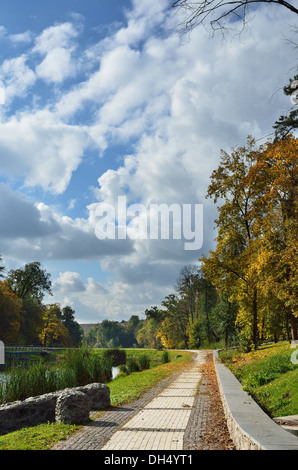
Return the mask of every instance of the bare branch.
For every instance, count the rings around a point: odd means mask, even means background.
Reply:
[[[184,9],[186,16],[183,22],[184,28],[187,32],[200,25],[204,25],[208,18],[210,25],[213,30],[219,29],[223,30],[226,29],[224,21],[226,19],[232,19],[236,17],[242,20],[244,26],[247,20],[250,5],[255,4],[268,3],[280,5],[298,15],[298,8],[284,0],[199,0],[195,1],[187,0],[175,0],[172,5],[173,8]]]

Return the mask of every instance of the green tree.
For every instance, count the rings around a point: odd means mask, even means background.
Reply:
[[[92,327],[84,336],[83,340],[86,341],[87,345],[91,347],[95,347],[95,346],[97,342],[97,327]]]
[[[229,301],[230,294],[227,292],[218,298],[216,305],[212,309],[212,317],[214,318],[214,322],[219,333],[224,339],[226,349],[232,344],[236,341],[237,336],[236,319],[238,311],[238,307],[236,303],[233,303]]]
[[[298,91],[298,75],[295,75],[293,79],[291,79],[288,85],[283,88],[285,95],[290,97],[295,94],[293,106],[288,114],[280,116],[279,120],[274,123],[273,127],[275,131],[276,140],[280,140],[292,133],[298,128],[298,100],[297,98],[298,94],[297,89]]]
[[[61,311],[61,319],[63,324],[67,329],[69,334],[70,340],[73,346],[77,346],[81,345],[83,337],[83,331],[81,327],[77,321],[76,323],[75,316],[75,311],[69,306],[65,306]]]
[[[189,329],[190,325],[189,318],[189,307],[188,302],[178,296],[174,294],[169,294],[162,302],[162,306],[165,308],[164,317],[168,319],[168,326],[176,325],[175,326],[177,341],[183,341],[183,345],[186,350],[188,348],[189,336]]]
[[[0,266],[0,278],[3,278],[3,272],[5,268],[4,266]],[[0,262],[4,261],[3,260],[1,254],[0,257]]]
[[[19,298],[24,299],[30,299],[41,303],[44,297],[45,292],[51,293],[51,283],[50,279],[51,275],[41,268],[41,263],[36,261],[25,265],[24,268],[9,271],[7,278],[7,281],[11,289]]]
[[[104,320],[97,326],[97,347],[104,348],[115,348],[121,346],[120,341],[122,330],[121,324],[116,321]]]
[[[31,301],[32,300],[27,298],[22,300],[22,308],[20,314],[20,328],[19,333],[17,339],[17,344],[32,345],[40,345],[39,334],[41,333],[43,326],[43,317],[45,309],[44,305],[40,303]]]

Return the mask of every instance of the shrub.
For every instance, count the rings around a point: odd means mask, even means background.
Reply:
[[[103,351],[103,357],[105,360],[111,358],[112,360],[112,366],[117,366],[122,365],[126,363],[126,352],[125,350],[113,349],[108,349]]]
[[[150,358],[145,354],[144,354],[139,357],[139,366],[140,370],[150,369]]]
[[[137,372],[140,371],[140,367],[138,362],[135,357],[129,357],[127,360],[126,364],[126,368],[129,374],[133,372]]]
[[[164,351],[162,355],[162,361],[163,363],[167,363],[170,362],[170,359],[168,351]]]

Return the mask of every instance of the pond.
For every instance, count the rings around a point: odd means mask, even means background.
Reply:
[[[115,378],[120,371],[120,368],[118,367],[112,367],[112,379],[116,379]]]

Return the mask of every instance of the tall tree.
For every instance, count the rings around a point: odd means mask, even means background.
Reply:
[[[59,304],[52,304],[48,305],[44,313],[43,319],[44,323],[43,328],[39,336],[42,345],[47,346],[64,345],[62,346],[71,347],[71,342],[67,328],[63,324],[61,319],[59,318],[61,314]]]
[[[162,302],[162,305],[165,309],[164,315],[168,320],[168,326],[174,326],[179,340],[183,342],[184,348],[187,349],[189,340],[189,329],[190,325],[189,318],[189,309],[188,304],[183,298],[179,298],[179,296],[173,294],[169,294]]]
[[[248,175],[248,184],[253,184],[259,188],[259,196],[255,203],[255,219],[253,227],[257,256],[251,266],[252,274],[259,278],[259,290],[269,298],[275,297],[283,304],[292,327],[293,339],[297,339],[298,297],[298,269],[297,265],[298,251],[298,140],[290,135],[279,141],[267,143],[256,156],[256,160]]]
[[[75,311],[70,306],[66,306],[62,308],[61,313],[61,318],[63,325],[67,328],[71,342],[73,346],[78,346],[81,344],[83,336],[83,331],[81,327],[75,319]]]
[[[0,340],[7,344],[13,344],[20,330],[21,318],[20,314],[22,306],[21,300],[13,293],[11,291],[6,281],[1,281],[0,284]]]
[[[199,268],[195,265],[185,265],[181,270],[179,274],[178,278],[176,282],[176,289],[180,296],[183,297],[186,302],[189,313],[190,322],[193,323],[198,315],[198,298],[200,287],[200,279]]]
[[[160,309],[156,306],[154,306],[149,309],[145,310],[146,319],[138,330],[136,337],[138,344],[149,348],[160,349],[162,346],[162,342],[158,332],[164,319],[164,311]]]
[[[213,198],[215,203],[222,202],[218,208],[219,216],[215,222],[218,229],[216,250],[209,252],[209,257],[203,256],[201,260],[203,264],[202,269],[206,277],[210,279],[221,295],[226,292],[231,292],[231,300],[241,305],[240,311],[249,316],[249,329],[246,333],[256,348],[258,341],[258,293],[256,279],[249,274],[248,268],[252,255],[252,244],[253,240],[252,225],[254,221],[254,215],[253,208],[258,195],[253,185],[247,185],[246,180],[249,170],[255,159],[255,145],[253,139],[248,138],[247,146],[234,149],[231,154],[222,151],[220,166],[211,174],[211,183],[208,188],[207,197]]]
[[[45,310],[45,306],[40,303],[34,302],[30,299],[22,299],[22,308],[20,314],[20,328],[19,333],[17,339],[17,344],[34,345],[40,345],[39,335],[43,327],[43,317]]]
[[[41,263],[36,261],[25,265],[24,268],[9,271],[7,278],[7,281],[11,289],[19,298],[24,299],[26,298],[34,301],[41,302],[44,296],[45,292],[51,293],[51,283],[50,279],[51,275],[41,268]]]
[[[224,338],[225,348],[227,349],[233,339],[234,341],[237,335],[236,320],[238,309],[237,304],[229,301],[230,294],[227,292],[221,296],[216,304],[212,309],[212,315],[220,336],[221,334]]]

